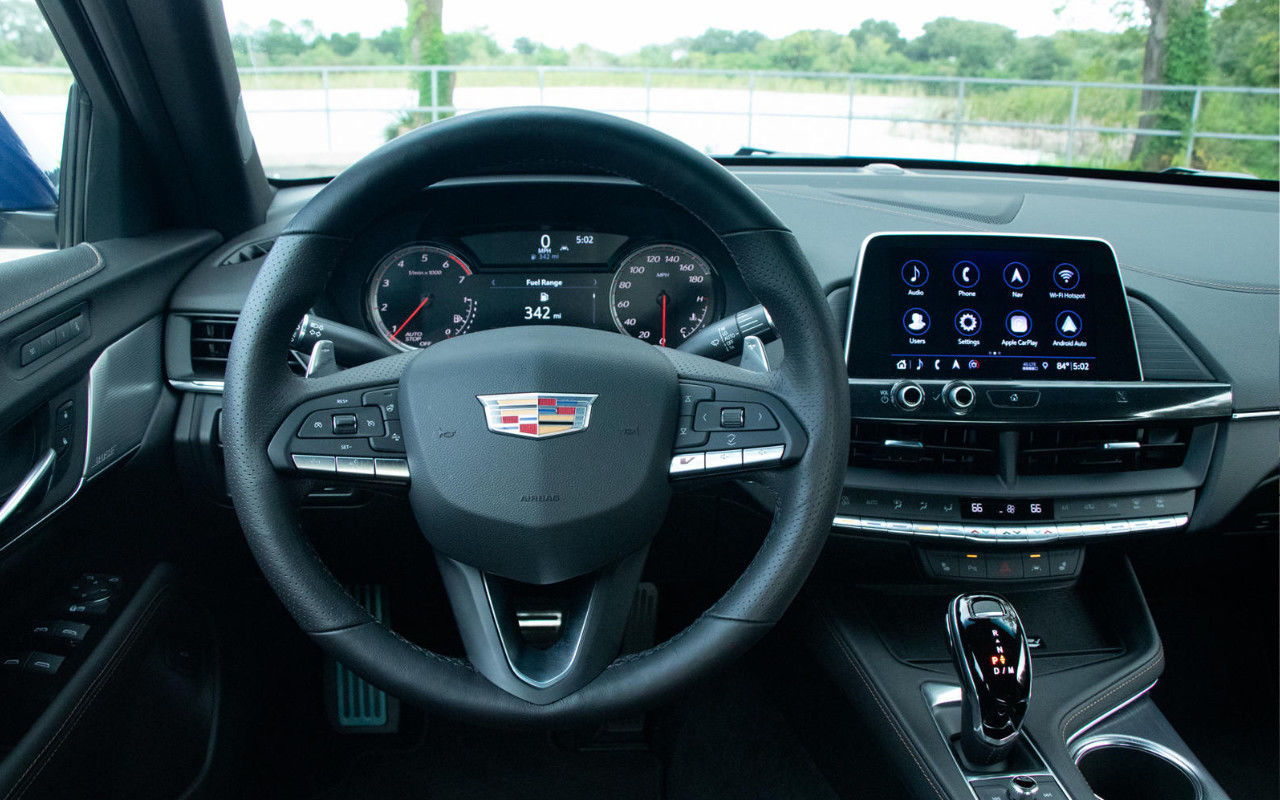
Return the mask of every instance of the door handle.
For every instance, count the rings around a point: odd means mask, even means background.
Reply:
[[[56,452],[51,447],[23,479],[17,487],[0,508],[0,526],[3,526],[10,517],[15,516],[18,510],[39,488],[48,476],[52,469],[56,460]]]

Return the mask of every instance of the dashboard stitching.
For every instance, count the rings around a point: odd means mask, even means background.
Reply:
[[[839,630],[832,621],[832,616],[819,609],[819,616],[844,656],[851,665],[880,710],[893,729],[895,734],[938,798],[945,798],[930,771],[922,761],[910,740],[905,736],[897,719],[888,709],[876,688],[872,685],[859,661],[841,635]]]
[[[1150,659],[1124,679],[1113,685],[1106,691],[1096,696],[1093,700],[1079,707],[1064,719],[1060,729],[1060,733],[1064,741],[1067,739],[1067,732],[1072,722],[1116,693],[1140,679],[1147,673],[1163,664],[1163,649],[1162,644]]]
[[[1234,284],[1177,275],[1119,260],[1119,266],[1124,269],[1129,269],[1151,276],[1209,289],[1256,294],[1280,294],[1280,288],[1256,284]],[[828,197],[819,198],[769,187],[758,187],[757,192],[771,193],[786,197],[820,203],[833,203],[933,222],[933,218],[922,213],[914,213],[897,208],[859,202],[845,198]],[[935,215],[947,220],[947,224],[977,232],[994,232],[992,228],[964,223],[942,214]]]

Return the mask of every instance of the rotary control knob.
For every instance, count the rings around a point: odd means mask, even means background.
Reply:
[[[1010,781],[1010,785],[1007,794],[1008,800],[1030,800],[1037,797],[1039,788],[1036,781],[1033,777],[1025,775],[1019,775],[1014,777]]]
[[[976,395],[972,387],[965,383],[956,381],[946,385],[943,390],[943,400],[954,411],[960,413],[966,412],[973,406],[976,399]]]
[[[891,394],[893,402],[901,409],[907,411],[914,411],[922,405],[925,399],[924,390],[916,383],[909,381],[903,381],[896,384],[893,388]]]

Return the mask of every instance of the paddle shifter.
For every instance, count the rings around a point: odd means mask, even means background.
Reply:
[[[966,594],[954,599],[949,608],[946,621],[951,652],[960,677],[962,698],[961,750],[968,760],[979,766],[1003,761],[1017,741],[1031,692],[1031,663],[1025,631],[1013,606],[998,596],[986,594]]]

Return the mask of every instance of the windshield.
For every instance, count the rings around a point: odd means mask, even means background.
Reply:
[[[390,138],[446,117],[492,107],[547,104],[592,109],[644,122],[710,154],[798,155],[947,160],[1153,171],[1173,169],[1235,173],[1275,180],[1278,171],[1277,0],[1119,0],[1043,0],[958,4],[937,0],[858,7],[826,0],[793,0],[744,16],[737,0],[663,1],[615,5],[579,1],[365,0],[357,4],[272,0],[223,0],[248,116],[267,174],[287,178],[332,175]]]

